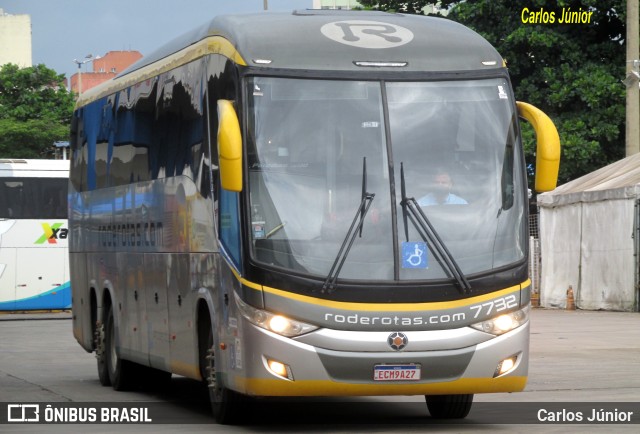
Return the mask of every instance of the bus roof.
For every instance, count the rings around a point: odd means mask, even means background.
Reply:
[[[465,26],[443,18],[369,11],[323,10],[298,10],[291,13],[272,13],[268,12],[240,15],[222,15],[172,41],[146,56],[121,73],[113,80],[84,93],[78,102],[79,107],[86,102],[141,81],[210,53],[222,53],[240,65],[279,70],[334,71],[354,72],[388,70],[400,72],[419,72],[470,71],[503,68],[503,59],[485,39]]]

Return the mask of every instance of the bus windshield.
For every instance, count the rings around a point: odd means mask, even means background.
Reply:
[[[524,257],[526,230],[524,209],[525,193],[520,146],[517,139],[513,98],[507,80],[500,78],[463,81],[409,82],[349,81],[251,77],[248,82],[249,103],[247,144],[249,183],[251,255],[254,261],[308,275],[326,277],[359,210],[365,184],[367,193],[375,195],[362,227],[351,248],[340,273],[340,279],[375,280],[426,280],[451,278],[450,272],[429,239],[425,239],[402,205],[401,164],[403,168],[406,197],[413,198],[448,251],[448,255],[466,275],[485,272],[521,261]],[[363,159],[366,163],[366,175],[363,179]]]

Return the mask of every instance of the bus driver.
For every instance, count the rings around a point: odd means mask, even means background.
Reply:
[[[441,170],[435,173],[433,181],[433,191],[419,199],[417,203],[421,206],[426,206],[452,204],[456,205],[461,204],[467,204],[468,202],[464,199],[450,192],[453,186],[452,179],[448,172]]]

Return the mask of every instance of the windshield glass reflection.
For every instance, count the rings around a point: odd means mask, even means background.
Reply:
[[[377,195],[363,223],[362,233],[356,238],[340,273],[340,278],[393,280],[393,256],[388,167],[380,87],[379,83],[265,78],[257,77],[250,82],[251,106],[248,163],[250,188],[252,253],[258,261],[302,273],[327,276],[362,200],[362,176],[363,158],[367,160],[367,190]]]
[[[402,218],[399,163],[404,164],[407,196],[414,197],[464,275],[486,271],[521,260],[525,256],[524,193],[520,152],[516,140],[512,97],[503,79],[426,83],[386,83],[392,158],[388,156],[381,82],[374,82],[253,77],[248,81],[249,107],[247,150],[249,176],[250,226],[251,257],[263,264],[326,278],[362,200],[362,176],[363,158],[367,163],[367,189],[375,198],[340,272],[340,279],[391,280],[397,277],[404,280],[419,280],[451,278],[429,242],[424,240],[412,224],[405,229]],[[398,216],[397,227],[392,226],[394,212]],[[398,237],[398,251],[394,252],[394,237]]]
[[[490,270],[518,261],[524,257],[525,240],[523,179],[521,173],[521,156],[517,146],[512,96],[507,93],[508,83],[501,79],[467,81],[418,83],[388,83],[387,90],[391,136],[393,144],[393,161],[398,165],[402,162],[405,170],[407,196],[414,197],[465,274],[470,274]],[[402,266],[401,279],[429,279],[447,276],[432,253],[433,249],[426,245],[426,264],[421,267]],[[403,227],[398,227],[400,242],[414,242],[422,239],[413,227],[409,227],[408,235]],[[400,172],[396,171],[396,186],[399,191]]]

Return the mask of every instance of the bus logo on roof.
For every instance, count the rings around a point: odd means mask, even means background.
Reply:
[[[403,27],[392,24],[382,22],[361,20],[350,20],[327,23],[320,28],[323,35],[330,39],[340,43],[361,48],[380,49],[397,47],[405,44],[411,41],[414,36],[411,31]]]

